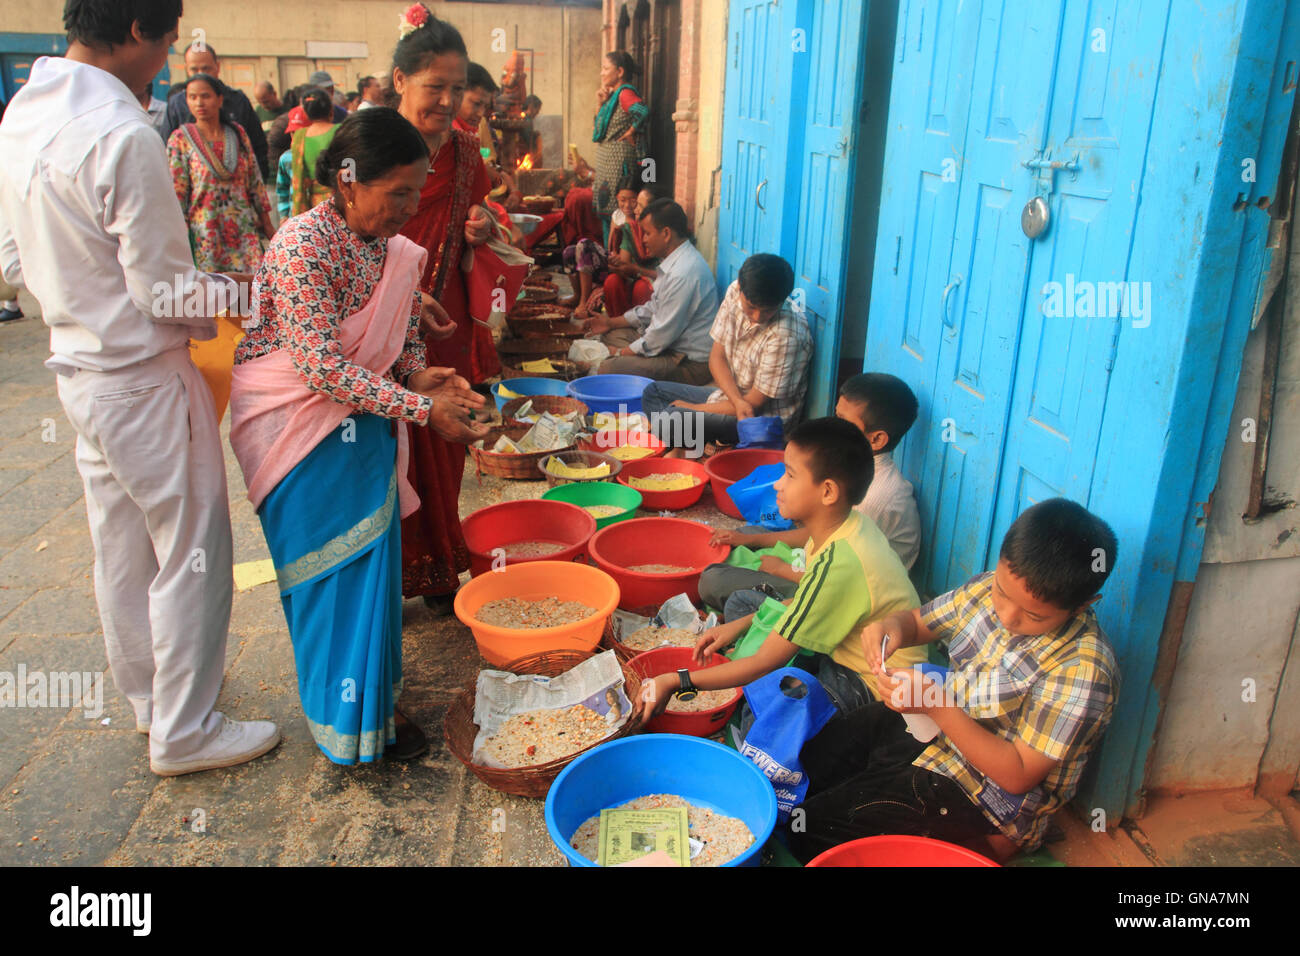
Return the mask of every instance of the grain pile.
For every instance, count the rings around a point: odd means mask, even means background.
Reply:
[[[589,514],[598,519],[612,516],[623,513],[626,509],[613,505],[591,505],[584,508]]]
[[[737,688],[726,688],[728,689],[699,691],[695,697],[688,700],[683,700],[674,694],[667,705],[666,710],[673,713],[698,713],[715,709],[728,704],[737,696]]]
[[[508,558],[531,558],[540,557],[556,553],[565,549],[565,545],[558,542],[540,541],[522,541],[503,545],[502,549]]]
[[[558,710],[534,710],[511,716],[499,731],[484,743],[482,754],[505,768],[515,768],[541,764],[576,753],[603,739],[612,732],[612,727],[600,714],[581,704]]]
[[[692,488],[701,483],[701,479],[695,475],[673,472],[663,472],[627,478],[627,482],[630,486],[639,490],[658,491],[676,491]]]
[[[621,805],[614,809],[643,810],[680,807],[687,807],[690,836],[705,843],[705,848],[689,863],[693,867],[717,867],[737,857],[754,843],[753,834],[741,820],[715,813],[711,810],[693,805],[678,796],[667,794],[650,794]],[[570,845],[593,862],[599,858],[599,813],[580,825],[571,838]]]
[[[596,613],[596,609],[576,601],[562,601],[554,597],[532,600],[510,597],[487,602],[474,615],[482,623],[512,629],[530,629],[552,627],[579,621]]]
[[[622,638],[620,643],[634,650],[643,651],[662,646],[678,646],[693,647],[699,636],[688,630],[677,628],[665,628],[647,625]]]
[[[672,565],[655,563],[629,566],[627,570],[639,573],[650,574],[685,574],[693,572],[695,568]]]

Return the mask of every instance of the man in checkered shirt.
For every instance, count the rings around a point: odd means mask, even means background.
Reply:
[[[1023,512],[1005,535],[996,568],[912,611],[896,613],[863,629],[862,640],[883,699],[854,714],[835,719],[805,746],[801,758],[811,783],[802,818],[792,817],[790,846],[804,861],[831,847],[853,839],[885,833],[930,836],[1000,858],[1040,845],[1052,813],[1074,796],[1086,763],[1112,716],[1118,691],[1117,661],[1092,611],[1116,557],[1116,538],[1107,524],[1074,502],[1059,498],[1042,501]],[[941,683],[917,669],[885,669],[881,667],[882,641],[886,659],[899,649],[941,639],[949,641],[950,669]],[[908,735],[902,714],[926,714],[939,727],[928,746]]]
[[[808,382],[808,368],[812,353],[812,336],[801,313],[785,305],[794,287],[793,267],[779,255],[760,253],[747,257],[725,295],[709,331],[712,341],[708,364],[714,384],[700,386],[658,380],[643,391],[642,405],[658,437],[671,446],[692,448],[690,457],[698,457],[705,443],[738,444],[738,420],[762,416],[780,417],[785,435],[800,421]],[[683,423],[685,414],[698,414],[700,429],[689,428]]]

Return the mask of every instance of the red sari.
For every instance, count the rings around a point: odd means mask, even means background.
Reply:
[[[464,227],[470,205],[482,203],[491,185],[480,155],[477,137],[455,130],[434,159],[422,193],[418,211],[400,232],[430,251],[420,289],[434,297],[458,326],[455,335],[438,343],[426,338],[428,365],[454,368],[474,384],[498,373],[500,367],[489,329],[469,316],[465,274],[459,266],[465,248]],[[408,425],[410,440],[409,479],[421,498],[421,508],[402,520],[403,596],[449,594],[457,588],[459,574],[469,568],[469,556],[460,527],[458,502],[466,455],[465,446],[445,441],[432,428]]]

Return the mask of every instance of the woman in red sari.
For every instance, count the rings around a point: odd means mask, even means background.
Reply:
[[[480,155],[478,137],[453,129],[467,82],[468,55],[463,40],[454,27],[433,17],[423,4],[413,4],[403,16],[401,38],[395,50],[391,80],[397,109],[424,137],[430,151],[430,167],[417,212],[400,232],[430,251],[420,289],[446,311],[451,323],[428,330],[426,344],[430,364],[453,367],[473,384],[499,373],[500,366],[488,327],[469,316],[466,277],[460,266],[466,247],[481,245],[490,237],[491,221],[483,203],[491,184]],[[412,428],[409,477],[421,499],[421,508],[402,521],[403,593],[405,597],[423,596],[427,604],[447,613],[461,573],[470,567],[458,513],[458,501],[465,461],[465,446],[447,442],[428,429]]]

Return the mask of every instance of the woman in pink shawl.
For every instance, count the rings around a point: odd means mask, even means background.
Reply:
[[[397,233],[417,208],[428,166],[427,147],[415,128],[392,109],[376,108],[349,116],[318,160],[316,178],[333,189],[333,198],[286,223],[277,233],[257,274],[256,320],[237,351],[233,385],[231,441],[269,544],[295,654],[301,700],[312,736],[329,759],[341,764],[413,758],[428,749],[425,735],[395,707],[401,688],[401,519],[420,504],[407,479],[407,424],[432,428],[450,441],[472,441],[486,431],[469,423],[466,412],[484,402],[452,368],[426,368],[422,323],[435,335],[448,335],[455,327],[418,289],[427,253]]]

